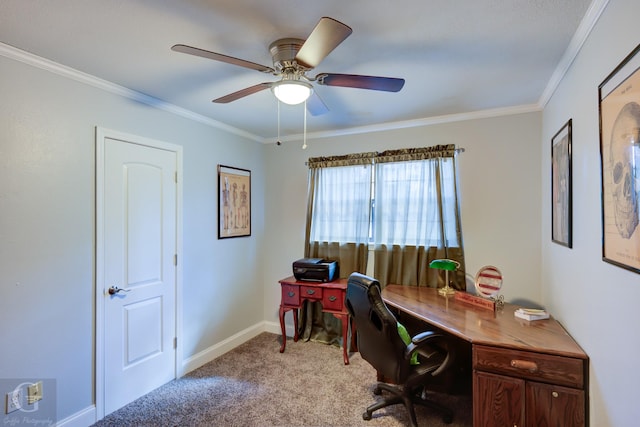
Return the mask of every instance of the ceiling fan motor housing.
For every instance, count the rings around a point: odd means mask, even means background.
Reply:
[[[282,38],[284,39],[279,39],[270,44],[269,49],[271,54],[274,67],[277,71],[285,73],[297,73],[302,74],[304,70],[295,60],[296,55],[302,46],[305,40],[294,38]]]

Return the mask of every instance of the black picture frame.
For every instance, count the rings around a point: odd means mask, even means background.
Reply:
[[[243,169],[219,164],[217,169],[218,175],[218,238],[221,239],[251,236],[251,171],[247,169]]]
[[[552,241],[569,248],[572,248],[572,217],[573,213],[572,200],[572,119],[569,119],[555,135],[551,138],[551,169],[552,173],[551,186],[551,193],[552,197],[551,206],[551,231]]]
[[[598,88],[599,102],[600,164],[601,182],[602,260],[634,272],[640,273],[640,118],[640,44],[602,81]]]

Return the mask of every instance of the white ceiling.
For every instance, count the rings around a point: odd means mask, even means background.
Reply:
[[[265,140],[277,138],[277,103],[269,89],[228,104],[214,104],[210,100],[258,83],[278,80],[275,76],[169,50],[177,42],[271,66],[270,42],[283,37],[306,38],[321,17],[329,16],[350,26],[354,32],[308,74],[313,76],[321,72],[360,74],[404,78],[407,84],[397,93],[315,85],[315,90],[330,110],[328,114],[307,117],[307,132],[331,132],[390,123],[392,127],[404,122],[490,110],[538,106],[556,71],[576,44],[572,39],[589,13],[591,0],[270,0],[0,0],[0,42],[8,45],[231,126]],[[281,110],[281,137],[301,133],[304,108],[283,106]]]

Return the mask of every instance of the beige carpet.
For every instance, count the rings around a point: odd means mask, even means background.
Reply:
[[[362,419],[363,410],[378,398],[372,392],[376,382],[376,372],[357,352],[350,355],[350,365],[343,365],[342,350],[338,347],[319,343],[288,340],[286,351],[279,354],[281,336],[263,332],[258,336],[211,362],[179,379],[169,383],[104,418],[96,426],[348,426],[404,426],[408,424],[408,417],[403,406],[399,405],[379,410],[369,422]],[[452,408],[455,413],[451,427],[472,426],[471,400],[469,396],[434,395],[434,399]],[[416,410],[419,427],[438,427],[445,426],[440,415],[419,406]]]

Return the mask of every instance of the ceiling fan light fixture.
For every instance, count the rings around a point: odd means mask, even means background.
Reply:
[[[282,102],[291,105],[297,105],[307,100],[310,96],[312,92],[312,85],[306,82],[295,80],[283,80],[272,85],[272,90],[277,99]]]

